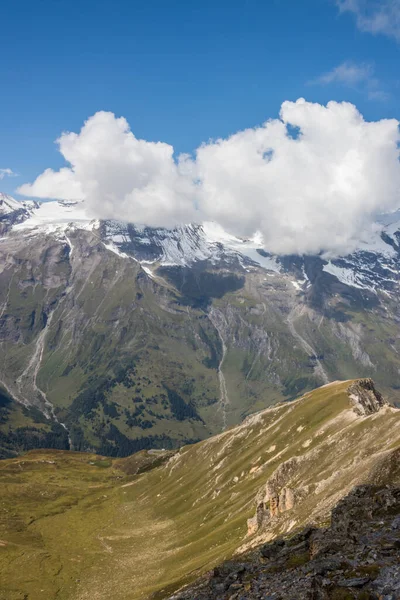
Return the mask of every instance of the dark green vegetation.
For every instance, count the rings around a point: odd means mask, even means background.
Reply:
[[[205,270],[201,263],[191,268],[187,267],[180,267],[176,266],[172,267],[160,266],[158,270],[160,275],[171,282],[181,294],[182,302],[195,308],[207,308],[215,298],[222,298],[227,292],[234,292],[243,288],[245,283],[245,276],[227,272],[216,273]]]
[[[27,408],[12,401],[12,400],[6,391],[0,388],[0,459],[10,458],[24,451],[45,447],[51,449],[69,449],[69,444],[67,431],[59,424],[46,418],[39,409],[32,407]]]
[[[285,403],[248,418],[245,423],[194,445],[184,447],[175,453],[144,451],[131,457],[115,459],[73,452],[43,450],[0,462],[0,600],[109,600],[134,600],[166,597],[181,585],[191,581],[223,560],[229,559],[238,548],[245,549],[289,531],[294,532],[308,523],[326,524],[332,506],[357,483],[374,482],[386,483],[390,478],[394,454],[400,445],[400,412],[385,405],[369,416],[357,416],[347,394],[348,383],[335,383],[312,392],[292,403]],[[293,489],[297,500],[294,506],[279,514],[254,535],[247,538],[247,519],[253,516],[260,491],[270,482]]]

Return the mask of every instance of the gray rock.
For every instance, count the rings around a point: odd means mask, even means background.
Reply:
[[[346,579],[338,581],[337,585],[341,587],[348,587],[357,588],[362,587],[367,584],[370,580],[370,578],[368,577],[358,577],[360,578],[356,578]]]

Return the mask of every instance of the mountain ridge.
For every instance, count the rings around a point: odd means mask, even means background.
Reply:
[[[0,549],[0,592],[7,600],[28,593],[33,600],[46,596],[49,600],[102,600],[110,597],[133,600],[166,597],[224,561],[248,551],[282,536],[293,536],[307,525],[327,526],[331,509],[357,485],[396,483],[395,456],[400,446],[400,410],[379,401],[371,414],[359,414],[348,394],[354,394],[354,382],[363,393],[372,389],[370,380],[332,383],[308,393],[291,403],[283,403],[248,417],[243,423],[198,443],[170,453],[145,451],[124,459],[113,459],[75,452],[41,450],[0,462],[0,482],[5,492],[1,506],[0,537],[3,545]],[[247,522],[255,513],[266,488],[289,500],[288,489],[292,490],[294,499],[269,515],[256,532],[249,531]],[[271,494],[267,510],[274,509]]]

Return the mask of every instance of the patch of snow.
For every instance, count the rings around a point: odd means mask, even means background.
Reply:
[[[122,243],[126,242],[126,236],[116,234],[118,235],[113,235],[111,238],[114,244],[115,243]]]
[[[307,280],[305,279],[303,280],[292,280],[291,282],[293,286],[294,286],[296,290],[303,291],[303,287]]]
[[[133,258],[122,252],[112,243],[111,242],[107,243],[103,242],[105,248],[118,256],[122,258],[130,258],[134,260]]]
[[[221,244],[226,248],[231,250],[236,253],[241,254],[265,269],[273,272],[280,273],[280,266],[275,256],[271,255],[263,256],[256,250],[263,250],[263,241],[260,234],[256,234],[250,239],[243,239],[235,237],[224,230],[221,226],[214,222],[203,222],[203,230],[207,239],[212,243]]]
[[[152,271],[147,267],[142,264],[141,265],[142,268],[145,272],[150,278],[155,279],[155,277]]]
[[[360,281],[360,280],[356,272],[349,268],[340,267],[330,262],[323,266],[323,271],[331,274],[337,277],[338,280],[347,285],[361,289],[368,289],[374,292],[374,288]]]
[[[43,202],[33,211],[30,217],[23,222],[17,224],[13,227],[13,231],[41,230],[48,234],[64,231],[72,226],[86,229],[91,228],[95,228],[98,223],[90,218],[85,211],[83,203],[65,203],[51,201],[53,202]]]

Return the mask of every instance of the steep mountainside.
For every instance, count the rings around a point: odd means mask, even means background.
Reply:
[[[371,600],[396,599],[400,597],[400,486],[365,485],[357,487],[347,496],[341,500],[332,512],[331,525],[322,529],[308,527],[295,535],[279,539],[263,546],[257,551],[245,554],[214,569],[196,584],[173,596],[170,600],[256,600],[260,598],[275,600]]]
[[[0,455],[4,457],[43,445],[96,451],[110,455],[126,455],[142,448],[174,448],[186,442],[202,439],[240,421],[250,413],[331,381],[372,375],[389,398],[398,399],[400,363],[399,295],[399,215],[393,215],[350,256],[328,261],[318,257],[272,256],[260,247],[260,240],[241,240],[227,234],[214,224],[190,225],[173,230],[155,229],[119,223],[90,221],[83,203],[20,203],[3,195],[0,200],[0,388],[2,396],[0,427]]]
[[[128,458],[113,459],[84,454],[59,451],[38,451],[0,462],[0,484],[2,491],[0,511],[0,600],[41,600],[131,600],[164,598],[223,561],[281,536],[293,535],[307,525],[323,526],[328,524],[331,510],[356,485],[372,484],[378,486],[399,484],[400,411],[388,405],[368,380],[332,383],[307,394],[292,403],[284,403],[251,416],[242,424],[194,445],[186,446],[175,452],[144,451]]]

